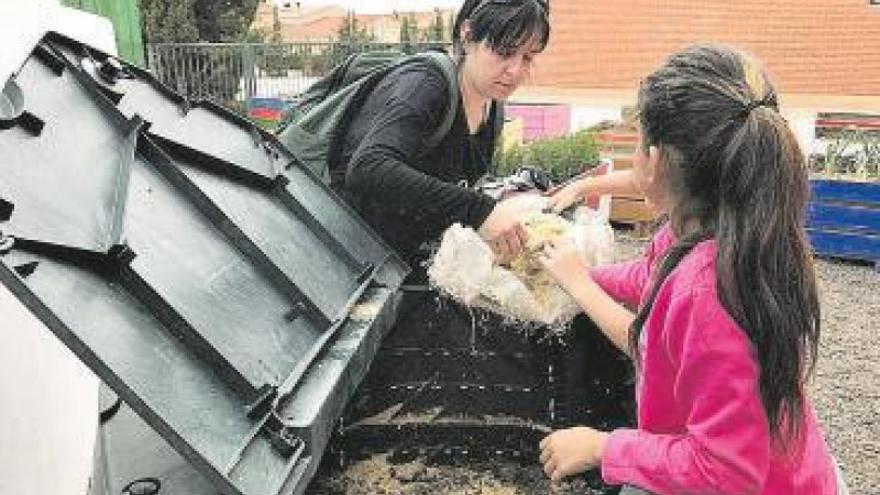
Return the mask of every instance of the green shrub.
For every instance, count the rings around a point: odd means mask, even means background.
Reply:
[[[593,131],[583,130],[566,136],[535,141],[521,146],[514,146],[505,152],[497,151],[493,161],[493,168],[495,176],[507,176],[526,166],[544,170],[555,181],[562,181],[595,166],[600,161]]]

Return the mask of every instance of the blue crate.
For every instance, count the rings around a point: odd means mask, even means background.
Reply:
[[[880,184],[831,180],[811,180],[812,197],[808,207],[807,229],[816,253],[820,255],[873,262],[880,268]]]

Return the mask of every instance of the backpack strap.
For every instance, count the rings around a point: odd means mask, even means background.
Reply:
[[[437,51],[429,51],[413,55],[413,59],[419,59],[424,60],[438,68],[444,76],[447,82],[449,96],[449,100],[443,117],[438,127],[435,131],[426,141],[426,147],[431,148],[435,147],[444,139],[451,129],[457,113],[460,96],[460,91],[457,70],[453,61],[446,53]]]
[[[329,77],[307,91],[320,95],[307,100],[312,104],[301,115],[291,117],[290,124],[278,131],[279,139],[326,183],[334,184],[333,172],[339,165],[340,146],[347,124],[360,109],[368,96],[380,81],[396,69],[416,61],[437,67],[447,82],[449,97],[445,112],[438,127],[425,141],[428,148],[436,147],[450,131],[457,113],[460,93],[455,64],[449,56],[440,52],[428,52],[407,56],[397,56],[390,52],[379,53],[361,53],[351,56],[340,66],[334,69]]]

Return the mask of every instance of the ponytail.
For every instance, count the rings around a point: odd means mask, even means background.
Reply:
[[[717,237],[718,249],[716,265],[719,274],[732,274],[718,277],[718,291],[722,303],[737,323],[746,330],[755,347],[761,368],[760,389],[771,430],[785,440],[797,437],[800,425],[797,419],[802,417],[803,379],[813,371],[820,332],[820,311],[810,250],[804,229],[805,209],[809,188],[804,158],[788,125],[773,107],[756,107],[745,119],[722,154]]]

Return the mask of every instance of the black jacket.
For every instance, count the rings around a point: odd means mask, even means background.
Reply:
[[[414,270],[414,279],[424,278],[422,265],[430,253],[431,245],[454,222],[478,228],[494,208],[494,200],[470,188],[490,167],[495,142],[494,107],[487,122],[473,135],[469,132],[463,107],[460,98],[456,117],[448,134],[435,148],[427,149],[424,143],[439,126],[449,99],[447,83],[439,69],[429,65],[413,64],[394,71],[376,86],[347,127],[337,167],[331,171],[333,186],[403,258]]]

